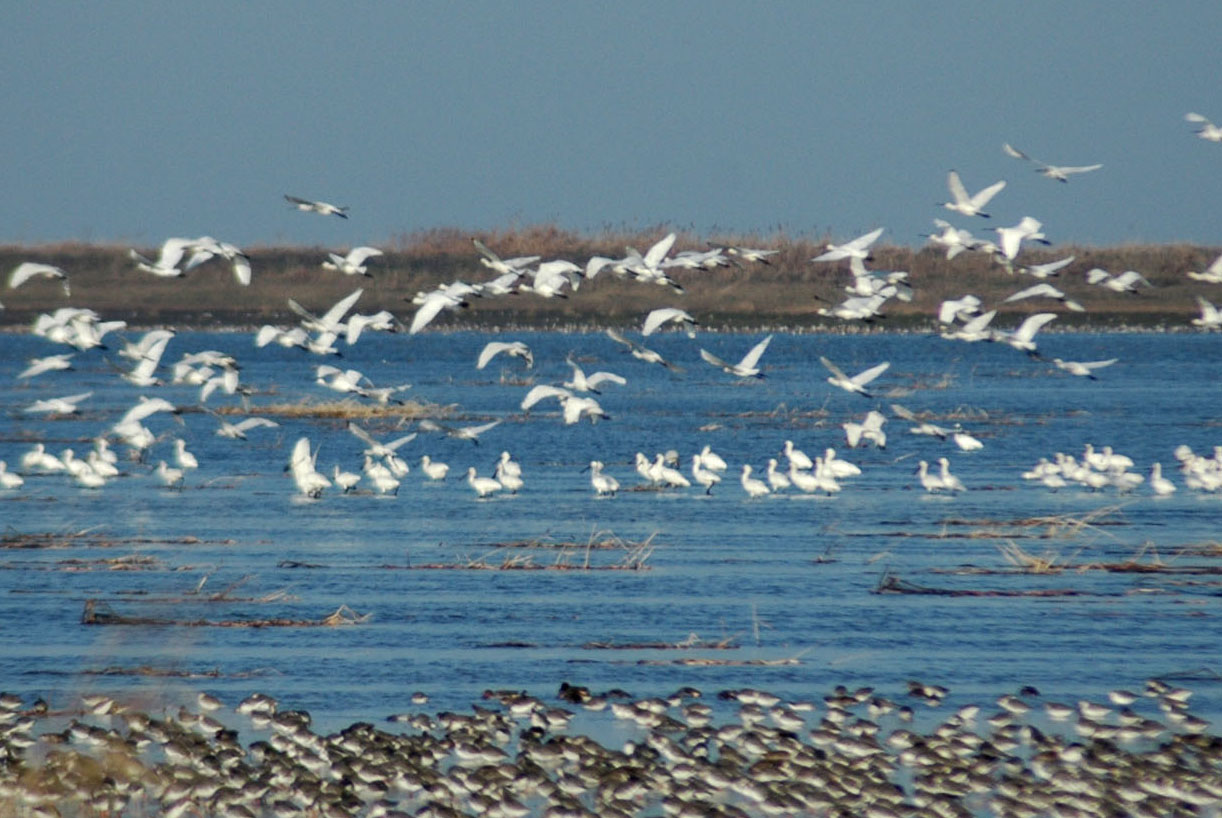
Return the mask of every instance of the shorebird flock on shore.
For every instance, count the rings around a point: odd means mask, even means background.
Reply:
[[[402,818],[409,816],[492,816],[496,818],[625,818],[660,815],[681,818],[746,818],[750,816],[995,816],[999,818],[1214,815],[1222,803],[1222,743],[1189,707],[1192,690],[1151,678],[1140,692],[1112,689],[1105,701],[1056,702],[1029,685],[982,703],[946,704],[948,688],[913,680],[893,699],[871,687],[836,686],[819,700],[791,700],[758,688],[731,688],[706,697],[698,687],[683,687],[666,696],[636,697],[618,687],[600,692],[563,681],[554,697],[541,698],[514,689],[487,689],[471,713],[429,712],[426,692],[412,693],[410,709],[390,715],[379,725],[364,720],[327,734],[304,710],[291,709],[270,695],[253,692],[235,706],[207,693],[157,710],[100,694],[83,695],[54,709],[48,702],[0,693],[0,801],[19,805],[17,815],[52,818],[74,815],[156,815],[167,816]],[[600,743],[598,732],[618,736],[617,742]]]
[[[658,286],[657,294],[680,302],[685,288],[676,277],[733,265],[768,264],[776,249],[729,247],[676,251],[673,231],[642,251],[626,246],[623,257],[594,256],[582,262],[534,255],[505,258],[476,238],[472,257],[494,277],[478,282],[455,281],[404,298],[416,308],[409,319],[384,310],[369,315],[355,311],[365,289],[358,288],[318,313],[289,297],[286,304],[300,319],[295,326],[262,325],[253,336],[256,347],[276,344],[328,359],[373,332],[421,333],[444,312],[461,310],[474,300],[520,294],[548,299],[577,297],[581,287],[602,274]],[[140,392],[132,410],[98,433],[95,448],[83,459],[70,448],[53,455],[40,443],[22,456],[17,470],[0,460],[0,490],[17,491],[30,474],[62,473],[84,488],[99,490],[120,475],[109,443],[125,444],[136,464],[158,463],[154,475],[170,490],[182,490],[199,464],[179,437],[164,458],[153,453],[169,433],[155,434],[144,422],[157,413],[178,414],[181,407],[143,393],[167,385],[199,388],[197,405],[206,410],[214,394],[245,402],[257,388],[242,381],[240,364],[233,356],[210,350],[183,352],[175,364],[162,364],[167,349],[178,346],[173,329],[155,329],[124,341],[119,356],[130,361],[117,374]],[[1075,259],[1026,264],[1021,250],[1031,243],[1048,243],[1042,222],[1027,215],[1015,225],[995,228],[996,240],[982,239],[939,218],[928,241],[952,259],[965,252],[988,256],[1003,276],[1034,280],[990,307],[972,293],[943,300],[936,316],[942,339],[1003,343],[1043,361],[1036,336],[1059,316],[1052,311],[1032,313],[1010,330],[991,326],[1001,304],[1038,300],[1075,312],[1086,312],[1089,292],[1071,297],[1052,283]],[[286,468],[301,494],[315,499],[330,492],[396,494],[411,467],[395,446],[378,444],[357,425],[348,428],[367,445],[359,472],[338,463],[318,467],[318,449],[305,436],[296,442]],[[891,299],[911,301],[914,285],[907,272],[870,270],[871,249],[885,231],[881,226],[846,242],[831,242],[811,262],[832,273],[845,263],[851,276],[844,299],[818,310],[847,322],[872,322]],[[569,380],[536,384],[515,404],[524,416],[557,406],[562,426],[613,419],[613,391],[628,385],[631,376],[609,371],[586,373],[575,354],[568,355]],[[31,331],[51,343],[75,349],[32,359],[15,377],[22,385],[72,372],[79,357],[105,348],[108,336],[126,329],[124,321],[105,321],[89,308],[66,306],[38,316]],[[250,285],[253,272],[248,255],[231,243],[205,236],[166,239],[155,258],[131,249],[134,272],[178,279],[213,261],[228,263],[239,286]],[[828,447],[823,457],[798,459],[778,450],[768,466],[746,463],[738,483],[749,500],[788,490],[835,495],[847,476],[828,468],[836,449]],[[714,492],[728,466],[708,463],[707,453],[684,460],[675,453],[636,454],[645,488]],[[1132,492],[1146,481],[1138,474],[1057,453],[1039,465],[1036,479],[1049,488],[1072,484]],[[642,318],[639,341],[612,327],[606,334],[639,361],[682,373],[686,364],[669,361],[643,343],[651,335],[671,329],[695,339],[701,321],[676,303],[657,307]],[[323,363],[312,365],[314,383],[349,399],[382,406],[403,402],[410,383],[376,385],[360,370]],[[743,350],[735,341],[718,341],[716,352],[693,342],[698,358],[736,381],[765,378],[770,334]],[[990,218],[984,208],[1006,189],[1001,179],[973,194],[953,169],[946,178],[951,199],[941,206],[964,218]],[[383,251],[364,245],[329,254],[319,265],[328,274],[368,277]],[[913,485],[932,493],[957,493],[970,488],[952,474],[948,458],[934,453],[920,463]],[[832,386],[869,399],[871,386],[886,375],[890,363],[882,360],[851,376],[826,357],[819,357]],[[517,492],[529,483],[520,471],[508,476],[499,463],[491,477],[466,464],[467,482],[478,499]],[[524,341],[496,340],[471,353],[475,369],[485,369],[494,358],[532,369],[536,358]],[[70,297],[69,273],[32,260],[11,271],[9,289],[35,287],[40,279],[57,285]],[[1115,293],[1136,293],[1153,285],[1138,271],[1111,272],[1093,267],[1082,282]],[[885,441],[885,415],[875,406],[858,422],[844,423],[847,447]],[[91,391],[37,399],[24,408],[23,415],[71,415],[89,402]],[[1002,151],[1058,182],[1101,169],[1101,165],[1067,166],[1044,163],[1007,143]],[[501,421],[459,427],[432,417],[419,422],[417,432],[440,433],[476,444]],[[256,415],[232,420],[217,416],[216,435],[238,440],[279,423]],[[605,464],[625,462],[623,453],[591,463],[589,479],[595,496],[614,497],[621,486]],[[1118,360],[1076,361],[1054,357],[1049,362],[1067,375],[1098,379]],[[1222,491],[1200,460],[1177,456],[1185,484],[1202,491]],[[984,445],[961,428],[946,430],[927,423],[910,431],[954,442],[961,453],[976,451]],[[306,213],[350,218],[349,208],[286,195],[289,206]],[[1206,293],[1195,296],[1202,314],[1191,325],[1204,330],[1222,329],[1220,312]],[[1186,278],[1206,284],[1222,283],[1221,256],[1204,271],[1186,271]],[[445,465],[425,454],[417,459],[427,481],[446,479]],[[1188,114],[1202,138],[1216,142],[1216,127],[1196,114]],[[1174,486],[1155,463],[1156,496],[1168,495]],[[897,418],[917,422],[893,406]],[[787,470],[776,467],[788,455]]]

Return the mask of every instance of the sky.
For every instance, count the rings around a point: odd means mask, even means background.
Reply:
[[[708,237],[718,234],[849,238],[882,225],[885,243],[917,246],[939,216],[979,233],[1033,215],[1053,242],[1104,245],[1126,242],[1222,244],[1222,145],[1195,138],[1188,110],[1222,123],[1222,87],[1216,67],[1222,3],[1204,2],[874,2],[679,0],[460,2],[73,2],[3,3],[0,60],[0,242],[27,244],[72,240],[156,246],[166,237],[209,235],[244,246],[386,244],[428,229],[495,230],[545,223],[589,233],[669,226]],[[1002,178],[1008,186],[990,204],[991,220],[967,219],[942,209],[948,170],[957,169],[972,192]],[[1000,151],[1005,141],[1050,164],[1105,166],[1060,185]],[[351,207],[349,221],[298,212],[284,202],[284,193]]]

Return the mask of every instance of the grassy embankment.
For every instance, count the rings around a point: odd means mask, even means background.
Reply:
[[[212,326],[294,322],[286,298],[321,311],[356,287],[366,288],[356,310],[367,313],[386,308],[408,321],[415,308],[403,299],[456,278],[473,283],[493,277],[480,263],[467,234],[456,230],[437,229],[406,236],[384,247],[387,255],[370,261],[371,278],[349,277],[319,268],[329,247],[247,247],[255,275],[248,288],[237,287],[225,263],[215,259],[181,279],[160,279],[136,270],[124,246],[73,244],[0,247],[0,272],[4,275],[23,260],[59,265],[70,274],[72,293],[67,299],[57,282],[36,278],[17,290],[0,288],[0,325],[25,325],[38,313],[66,305],[91,307],[106,319],[124,319],[133,325]],[[680,296],[666,288],[620,280],[605,272],[567,299],[543,299],[530,295],[474,300],[469,310],[441,315],[431,327],[523,325],[542,327],[633,325],[649,310],[666,304],[684,307],[706,326],[774,327],[798,330],[842,328],[845,322],[819,316],[817,309],[844,298],[843,287],[850,279],[846,263],[810,263],[823,247],[818,240],[783,236],[698,236],[682,233],[674,250],[733,245],[780,249],[771,264],[673,273],[688,292]],[[1125,245],[1109,248],[1063,246],[1025,251],[1020,260],[1032,264],[1074,254],[1078,258],[1052,282],[1088,307],[1083,315],[1043,298],[1004,305],[995,324],[1007,327],[1006,317],[1047,310],[1062,314],[1058,326],[1128,327],[1139,326],[1185,327],[1198,310],[1193,295],[1222,301],[1222,287],[1191,281],[1184,273],[1206,267],[1219,250],[1181,245]],[[882,327],[927,326],[941,300],[973,292],[991,307],[1011,293],[1037,282],[1033,278],[1012,276],[981,254],[965,253],[948,262],[940,250],[882,246],[875,250],[872,270],[908,270],[916,295],[913,303],[889,302]],[[622,256],[625,244],[644,249],[665,232],[665,227],[638,234],[583,235],[543,226],[479,236],[503,257],[529,254],[584,263],[591,255]],[[1112,272],[1137,269],[1155,285],[1138,296],[1116,294],[1085,282],[1085,271],[1097,265]]]

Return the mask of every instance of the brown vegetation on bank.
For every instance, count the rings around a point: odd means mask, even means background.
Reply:
[[[475,283],[494,277],[480,262],[467,233],[454,229],[433,229],[399,237],[384,247],[386,255],[369,261],[370,277],[347,276],[319,267],[330,247],[249,247],[254,282],[239,288],[225,263],[213,260],[179,279],[161,279],[136,270],[125,246],[78,244],[0,247],[0,273],[29,260],[54,264],[68,271],[73,295],[65,298],[57,281],[33,280],[18,290],[3,289],[0,325],[23,325],[39,313],[67,305],[91,307],[107,319],[123,319],[135,325],[213,326],[296,322],[286,303],[290,296],[308,308],[323,310],[358,286],[366,289],[357,311],[389,310],[405,319],[415,310],[409,299],[416,293],[456,279]],[[844,299],[843,286],[850,280],[846,263],[810,263],[823,248],[820,241],[781,234],[742,236],[680,234],[674,250],[738,246],[778,249],[770,264],[751,263],[708,271],[673,271],[687,292],[679,296],[665,288],[621,280],[605,272],[565,300],[524,295],[473,300],[470,309],[442,315],[429,329],[523,325],[542,327],[632,325],[657,305],[681,305],[707,326],[768,325],[797,329],[841,327],[844,322],[817,315],[819,307]],[[1181,245],[1124,245],[1107,248],[1068,246],[1025,250],[1019,260],[1034,264],[1074,254],[1077,258],[1053,283],[1087,306],[1087,314],[1070,313],[1044,298],[1005,305],[1001,315],[1049,311],[1062,313],[1061,325],[1184,325],[1197,311],[1194,295],[1210,296],[1211,286],[1187,279],[1186,271],[1205,269],[1219,250]],[[871,269],[908,271],[917,296],[911,304],[889,301],[882,326],[927,323],[941,300],[972,292],[991,307],[1035,280],[1010,275],[982,254],[964,253],[949,262],[938,248],[877,247]],[[544,225],[476,234],[501,256],[529,255],[572,260],[582,266],[591,255],[622,257],[627,244],[644,250],[667,231],[665,226],[635,234],[606,232],[589,236]],[[1113,272],[1137,269],[1155,285],[1140,295],[1117,294],[1085,283],[1085,270],[1098,266]]]

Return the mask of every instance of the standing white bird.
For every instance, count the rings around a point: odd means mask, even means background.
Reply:
[[[768,484],[772,491],[779,492],[791,487],[791,482],[784,472],[779,471],[777,467],[778,463],[776,458],[769,458],[766,473]]]
[[[63,269],[49,264],[33,262],[22,262],[10,274],[8,285],[10,289],[15,289],[34,277],[41,277],[60,280],[63,291],[65,296],[70,296],[70,287],[67,274]]]
[[[1178,489],[1174,483],[1162,475],[1162,467],[1160,462],[1156,462],[1152,465],[1149,481],[1152,490],[1158,496],[1167,496],[1175,492]]]
[[[477,471],[475,467],[469,467],[467,477],[467,482],[477,494],[479,498],[484,498],[502,489],[502,484],[493,478],[477,476]]]
[[[514,494],[523,486],[522,471],[521,465],[513,459],[508,451],[502,451],[494,469],[494,477],[507,490]]]
[[[669,487],[690,487],[691,482],[676,469],[666,464],[664,454],[659,452],[651,466],[651,475],[655,475],[654,482]]]
[[[181,438],[176,438],[174,442],[174,454],[176,466],[184,471],[199,468],[198,460],[194,454],[187,450],[185,441]]]
[[[918,479],[922,487],[929,493],[936,493],[944,488],[942,481],[938,475],[928,473],[928,463],[924,460],[920,460],[917,471]]]
[[[743,464],[740,483],[747,494],[752,499],[764,496],[770,493],[768,486],[762,481],[751,476],[752,466],[748,464]]]
[[[322,215],[333,215],[347,219],[349,207],[340,207],[321,201],[313,201],[285,194],[283,198],[297,209],[303,212],[313,212]]]
[[[346,275],[355,275],[370,276],[366,263],[369,258],[385,255],[382,250],[368,246],[358,246],[349,250],[343,257],[335,253],[328,253],[328,259],[320,264],[323,269],[338,271]]]
[[[1087,166],[1058,166],[1048,164],[1036,159],[1013,147],[1008,143],[1003,143],[1002,149],[1008,155],[1014,158],[1031,162],[1036,165],[1037,172],[1048,178],[1062,182],[1068,182],[1068,175],[1090,172],[1101,168],[1103,164],[1095,164]]]
[[[358,485],[361,479],[361,474],[342,470],[337,463],[333,468],[333,481],[344,493],[348,493]]]
[[[720,482],[721,478],[716,472],[704,467],[700,454],[696,454],[692,456],[691,465],[691,474],[696,483],[706,488],[705,495],[711,495],[712,488]]]
[[[701,348],[700,353],[703,360],[712,365],[720,368],[727,373],[741,377],[751,377],[760,378],[764,377],[758,363],[768,346],[773,336],[769,335],[754,346],[737,364],[731,364]]]
[[[982,211],[987,204],[1007,183],[1003,180],[996,182],[973,195],[969,195],[956,171],[951,170],[948,175],[948,185],[953,201],[943,203],[943,207],[966,216],[980,216],[988,219],[989,214]]]
[[[965,491],[965,486],[959,478],[951,474],[949,470],[949,460],[945,457],[939,457],[938,461],[940,465],[940,479],[944,490],[955,492],[960,492]]]
[[[8,471],[6,462],[0,459],[0,489],[15,489],[21,487],[25,482],[21,475]]]
[[[160,460],[156,470],[156,475],[166,488],[172,489],[176,488],[181,491],[184,483],[185,473],[182,469],[169,467],[165,460]]]
[[[449,465],[445,463],[432,460],[428,454],[421,456],[420,466],[423,472],[429,480],[436,481],[441,481],[445,479],[449,470]]]
[[[827,382],[844,390],[851,393],[856,393],[868,398],[873,396],[864,388],[889,368],[890,362],[880,363],[851,377],[848,376],[826,357],[820,356],[820,361],[833,375],[827,378]]]
[[[808,470],[813,468],[814,462],[801,450],[796,448],[791,440],[786,439],[781,453],[786,456],[791,467],[803,470]]]
[[[723,472],[729,467],[721,456],[711,450],[711,445],[706,444],[697,455],[700,459],[703,467],[716,472]]]
[[[589,463],[590,481],[592,486],[598,496],[614,496],[617,492],[619,488],[619,482],[613,477],[603,473],[604,463],[598,460],[594,460]]]
[[[826,251],[811,260],[816,262],[823,261],[835,261],[852,257],[868,260],[870,253],[869,247],[880,237],[885,229],[881,227],[840,245],[828,242]]]

